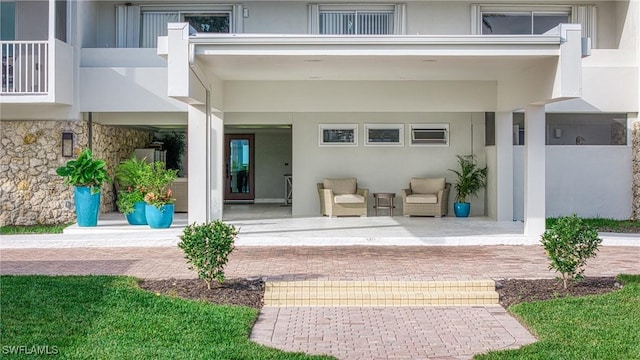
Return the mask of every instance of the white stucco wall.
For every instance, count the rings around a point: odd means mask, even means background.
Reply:
[[[130,68],[96,67],[82,67],[80,71],[80,85],[82,90],[79,101],[81,111],[106,112],[149,111],[157,112],[167,111],[171,112],[180,111],[186,111],[186,105],[167,96],[167,72],[166,68],[155,67],[151,68],[135,67]]]
[[[486,215],[493,218],[497,218],[498,209],[497,196],[498,189],[497,180],[498,175],[497,170],[498,161],[497,160],[497,150],[496,146],[486,146],[484,149],[487,168],[488,168],[487,180],[486,195],[487,200],[486,203]]]
[[[226,81],[224,85],[224,112],[267,112],[282,111],[301,112],[348,111],[392,111],[405,112],[424,111],[428,112],[441,111],[463,112],[468,111],[494,111],[496,106],[496,82],[492,81]]]
[[[604,218],[627,219],[631,216],[632,190],[631,146],[573,146],[546,146],[546,217],[553,217],[570,215],[574,213],[582,217],[599,217]],[[524,146],[514,146],[514,217],[519,220],[523,220],[523,178]]]
[[[291,129],[285,131],[275,132],[257,132],[255,138],[255,155],[256,159],[255,176],[255,192],[256,201],[270,202],[274,201],[283,201],[285,196],[284,191],[284,174],[291,174],[292,162],[292,140]]]
[[[418,34],[423,35],[467,35],[471,33],[471,3],[462,1],[429,1],[427,2],[411,2],[407,3],[407,34],[412,35]]]
[[[307,18],[308,10],[308,6],[306,2],[281,1],[281,2],[254,2],[243,3],[245,9],[249,10],[249,16],[244,19],[244,33],[299,34],[308,33],[308,23]]]

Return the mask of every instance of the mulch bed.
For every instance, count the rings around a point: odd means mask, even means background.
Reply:
[[[195,300],[204,300],[215,304],[240,305],[259,309],[263,306],[264,288],[264,281],[260,279],[236,279],[226,279],[222,284],[213,281],[210,291],[203,280],[195,279],[141,280],[139,284],[141,288],[155,293]],[[589,277],[579,282],[570,282],[566,291],[560,280],[548,279],[502,279],[496,281],[496,290],[499,294],[500,304],[506,308],[517,303],[551,299],[569,296],[580,296],[609,293],[622,287],[613,277]]]
[[[569,282],[567,289],[564,289],[562,281],[553,279],[536,279],[532,280],[512,279],[496,280],[496,290],[499,294],[501,305],[506,308],[512,305],[524,302],[528,302],[560,298],[568,296],[581,296],[607,293],[621,288],[621,284],[616,281],[614,277],[588,277],[578,282]]]
[[[141,288],[155,293],[195,300],[202,300],[210,302],[214,304],[235,305],[241,305],[258,309],[262,308],[263,304],[264,290],[264,281],[261,279],[226,279],[221,285],[217,281],[211,282],[211,289],[207,289],[205,281],[200,279],[168,279],[166,280],[142,280],[138,283]]]

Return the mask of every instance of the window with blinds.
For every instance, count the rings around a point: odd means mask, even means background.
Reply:
[[[338,35],[401,35],[406,34],[406,4],[362,4],[352,5],[330,4],[308,4],[309,34]]]
[[[319,34],[326,34],[351,35],[385,35],[394,33],[394,13],[391,11],[376,12],[372,11],[319,11]]]
[[[168,23],[175,22],[188,22],[194,33],[235,33],[242,32],[242,5],[222,6],[193,6],[178,10],[174,10],[171,6],[164,7],[156,6],[116,5],[116,39],[117,47],[132,47],[153,48],[157,47],[157,37],[166,36]]]

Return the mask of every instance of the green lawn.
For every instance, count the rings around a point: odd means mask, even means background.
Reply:
[[[45,225],[39,224],[37,225],[8,225],[0,227],[0,234],[3,235],[26,234],[58,234],[63,233],[64,228],[65,228],[72,224],[63,224]]]
[[[12,351],[19,351],[19,346],[26,346],[18,358],[34,358],[26,353],[38,350],[33,346],[41,346],[41,351],[48,351],[64,358],[121,359],[286,359],[329,358],[308,356],[300,353],[287,353],[250,342],[247,337],[259,311],[244,307],[222,306],[158,295],[139,289],[134,278],[106,276],[1,276],[0,281],[0,347],[3,356]]]
[[[583,222],[591,226],[600,232],[630,233],[640,233],[640,220],[619,220],[599,218],[582,218]],[[546,218],[546,228],[548,229],[557,222],[558,218]]]
[[[508,309],[516,316],[540,339],[536,343],[514,350],[501,351],[475,356],[478,360],[512,359],[640,359],[640,275],[622,275],[618,278],[626,284],[622,290],[604,295],[560,299],[530,303],[521,303]]]

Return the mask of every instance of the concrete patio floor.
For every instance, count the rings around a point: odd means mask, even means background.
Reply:
[[[241,229],[235,245],[240,246],[346,246],[354,245],[405,246],[496,245],[537,245],[540,237],[523,236],[524,223],[516,221],[498,221],[485,217],[458,218],[454,217],[433,218],[429,217],[379,216],[331,218],[325,217],[291,217],[291,207],[268,204],[250,205],[226,205],[223,220]],[[98,226],[89,228],[73,225],[65,229],[63,234],[32,237],[23,235],[3,236],[0,242],[0,248],[120,247],[175,246],[184,228],[188,223],[187,213],[176,213],[171,227],[167,229],[151,229],[147,226],[136,226],[128,225],[123,215],[115,212],[100,215]],[[640,246],[640,236],[636,234],[622,234],[600,233],[605,245]]]

